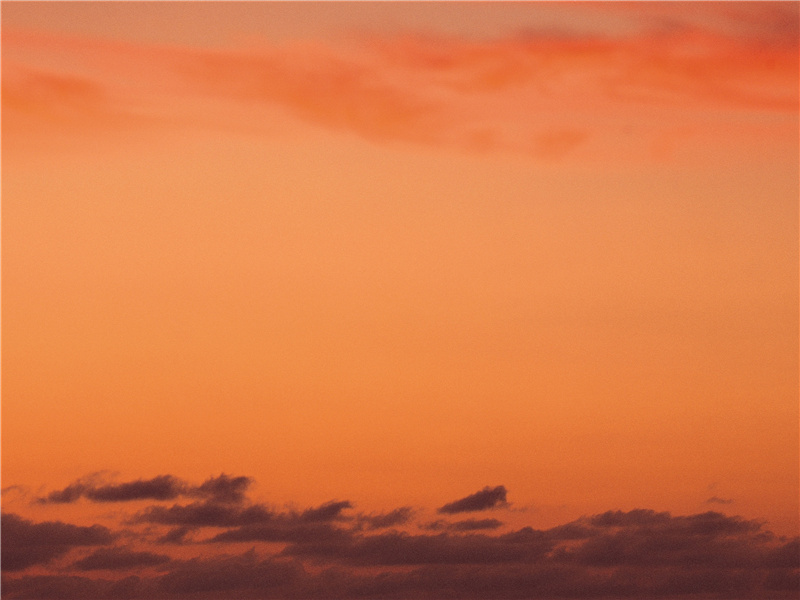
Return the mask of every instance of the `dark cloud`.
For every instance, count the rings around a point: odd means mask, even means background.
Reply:
[[[619,527],[630,526],[651,525],[668,523],[671,518],[668,512],[655,513],[655,511],[643,509],[635,509],[628,512],[618,511],[609,511],[592,517],[589,521],[590,524],[599,527]]]
[[[774,536],[761,530],[761,523],[711,512],[695,515],[674,517],[667,513],[656,513],[652,511],[637,510],[624,513],[619,511],[605,513],[589,519],[589,523],[599,528],[582,544],[561,554],[561,558],[576,561],[589,566],[617,567],[624,566],[648,566],[738,568],[765,563],[766,546]]]
[[[472,531],[492,529],[496,529],[502,526],[502,522],[496,519],[469,519],[455,522],[450,522],[443,520],[438,520],[421,526],[425,529],[436,531],[446,530],[453,531]]]
[[[182,544],[186,542],[186,536],[193,530],[189,527],[184,526],[180,527],[176,527],[172,529],[156,541],[162,544]]]
[[[577,521],[554,527],[546,531],[553,540],[579,540],[589,538],[594,534],[595,530],[585,522]]]
[[[496,519],[468,519],[466,520],[458,521],[450,524],[450,529],[456,531],[468,531],[492,529],[496,529],[502,526],[502,522]]]
[[[148,480],[139,480],[114,484],[99,485],[96,478],[92,476],[75,481],[63,489],[54,491],[43,498],[38,499],[37,503],[72,503],[83,497],[95,502],[119,502],[139,500],[172,500],[189,490],[187,484],[181,480],[171,475],[160,475]]]
[[[338,528],[326,522],[305,522],[292,518],[281,517],[274,519],[271,523],[247,525],[232,529],[214,536],[209,542],[278,542],[340,544],[350,539],[350,533]]]
[[[173,500],[181,496],[198,497],[218,503],[242,503],[245,499],[245,492],[252,482],[251,478],[244,476],[234,477],[223,473],[218,476],[213,476],[198,486],[194,486],[172,475],[166,474],[145,480],[141,479],[129,482],[100,484],[97,475],[88,476],[72,483],[63,489],[54,491],[36,501],[39,503],[72,503],[83,497],[94,502],[120,502],[142,500]]]
[[[347,535],[334,536],[325,540],[312,539],[302,542],[291,544],[284,549],[284,554],[295,556],[307,556],[362,565],[411,565],[434,564],[486,564],[525,561],[541,556],[551,548],[551,544],[542,533],[527,528],[516,533],[493,537],[475,534],[467,535],[452,535],[445,533],[434,535],[411,535],[394,531],[371,536]]]
[[[358,520],[359,524],[366,526],[367,529],[381,529],[405,524],[410,520],[414,513],[412,507],[401,507],[386,513],[363,515],[359,515]]]
[[[267,525],[262,531],[287,531],[294,528],[303,529],[302,525],[312,525],[318,523],[325,523],[342,519],[342,511],[353,506],[349,501],[332,501],[315,508],[310,508],[302,512],[276,512],[261,504],[253,504],[246,506],[214,501],[206,501],[182,505],[177,504],[170,507],[152,506],[140,512],[132,519],[132,523],[147,523],[169,525],[191,528],[208,527],[250,527],[249,531],[253,531],[252,527],[258,525]]]
[[[139,578],[134,576],[118,582],[109,580],[97,579],[79,576],[55,575],[41,575],[12,578],[4,578],[2,598],[54,600],[87,600],[141,598],[141,587]]]
[[[335,500],[308,509],[278,510],[245,498],[252,479],[220,474],[195,487],[171,476],[111,485],[86,478],[48,496],[46,502],[73,501],[76,496],[100,502],[157,496],[177,489],[186,503],[151,505],[127,520],[127,547],[108,547],[117,537],[105,526],[81,527],[60,522],[34,523],[12,514],[2,516],[3,598],[163,599],[264,598],[415,600],[446,599],[549,600],[553,598],[613,599],[652,598],[692,600],[703,598],[796,599],[800,566],[800,540],[775,537],[757,521],[711,511],[683,516],[643,509],[609,511],[543,530],[526,527],[501,534],[502,522],[496,519],[442,517],[413,534],[399,526],[408,524],[415,511],[405,506],[385,513],[349,515],[352,502]],[[457,514],[506,506],[504,486],[485,489],[439,508],[440,513]],[[230,543],[253,545],[253,550],[239,555],[218,555]],[[121,579],[80,576],[96,570],[136,576]],[[46,563],[73,550],[76,556],[53,567]],[[202,548],[202,556],[185,560],[191,549]],[[41,567],[32,573],[21,572],[32,565]],[[211,535],[201,529],[215,527]]]
[[[252,479],[245,476],[233,477],[223,473],[217,477],[211,477],[191,492],[192,495],[206,497],[216,502],[235,503],[240,503],[244,501],[247,488],[251,485]]]
[[[352,504],[348,501],[332,501],[315,508],[308,509],[299,515],[299,520],[305,522],[331,521],[340,518],[341,512],[345,509],[352,508]]]
[[[85,484],[79,482],[75,482],[60,490],[53,491],[44,498],[37,499],[37,502],[42,503],[71,503],[76,501],[83,495],[87,488]]]
[[[72,567],[80,571],[99,570],[127,570],[136,568],[162,565],[170,561],[169,556],[147,552],[137,552],[121,548],[100,548],[88,556],[73,563]]]
[[[34,523],[11,513],[3,513],[0,525],[0,545],[2,549],[1,559],[3,572],[20,570],[36,564],[43,564],[66,553],[74,547],[104,545],[109,544],[115,539],[111,531],[100,525],[85,527],[59,522],[50,522]]]
[[[87,489],[83,492],[84,496],[93,501],[100,502],[118,502],[148,499],[153,500],[171,500],[185,492],[187,484],[170,475],[161,475],[149,480],[140,480],[118,484],[113,484]]]
[[[201,527],[234,527],[267,522],[275,518],[275,513],[263,505],[257,504],[245,507],[224,503],[219,503],[212,501],[205,501],[182,505],[177,504],[170,507],[158,506],[152,506],[140,512],[133,518],[132,522],[160,524],[194,528]]]
[[[438,509],[438,512],[449,514],[464,512],[478,511],[491,509],[507,505],[506,498],[507,491],[505,487],[501,485],[493,488],[487,487],[480,491],[459,500],[446,504]]]
[[[304,569],[297,562],[282,562],[270,560],[259,560],[254,551],[238,556],[227,556],[208,559],[195,559],[184,562],[159,579],[158,584],[161,589],[171,594],[229,593],[234,591],[251,590],[258,594],[286,587],[304,576]]]

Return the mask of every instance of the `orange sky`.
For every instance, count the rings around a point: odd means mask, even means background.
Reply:
[[[427,511],[488,485],[508,488],[507,526],[552,527],[587,514],[642,508],[687,515],[711,510],[757,520],[784,536],[798,531],[798,3],[669,4],[185,3],[2,3],[2,510],[36,521],[113,522],[103,507],[38,505],[34,499],[101,470],[115,482],[170,475],[196,483],[223,472],[251,477],[253,500],[302,507],[345,498],[364,511],[383,512],[405,503]]]

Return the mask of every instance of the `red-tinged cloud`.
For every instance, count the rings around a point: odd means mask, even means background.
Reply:
[[[735,130],[744,123],[759,131],[765,114],[773,114],[786,128],[795,129],[798,100],[798,60],[797,5],[766,5],[738,11],[715,5],[703,6],[701,17],[686,16],[686,9],[630,8],[629,19],[640,26],[631,33],[612,35],[527,31],[489,41],[408,33],[378,37],[364,35],[345,44],[309,43],[220,51],[170,47],[139,47],[124,43],[58,39],[41,35],[4,32],[3,109],[12,126],[25,111],[67,120],[83,114],[149,116],[161,127],[168,120],[240,127],[245,119],[257,123],[259,113],[290,125],[292,118],[382,143],[400,141],[479,151],[514,151],[546,160],[604,155],[612,151],[659,153],[672,144],[707,143],[722,130]],[[73,61],[52,58],[56,54],[72,57]]]
[[[240,598],[408,598],[521,599],[570,598],[652,598],[696,600],[711,598],[794,599],[800,580],[800,539],[778,538],[757,521],[711,512],[683,516],[643,509],[604,512],[545,530],[530,527],[508,530],[496,519],[423,520],[431,511],[402,507],[373,515],[347,514],[355,506],[349,501],[333,501],[302,510],[275,510],[245,496],[251,478],[222,476],[199,486],[185,485],[181,496],[187,504],[154,504],[131,515],[117,512],[118,530],[97,525],[88,528],[59,521],[34,522],[9,513],[2,517],[3,598],[182,598],[193,599]],[[506,489],[499,485],[443,505],[453,514],[496,507],[505,502]],[[65,503],[48,503],[47,511],[64,510]],[[205,496],[201,501],[192,500],[201,487]],[[33,503],[31,510],[43,510],[43,503]],[[184,481],[171,475],[169,481]]]

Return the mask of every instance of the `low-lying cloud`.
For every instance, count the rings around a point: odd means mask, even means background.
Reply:
[[[35,522],[10,513],[2,516],[3,598],[146,598],[150,599],[271,598],[475,599],[624,598],[704,599],[709,598],[795,599],[800,579],[800,538],[781,538],[766,530],[761,522],[711,511],[686,516],[644,509],[612,510],[546,529],[526,527],[511,529],[494,518],[430,519],[431,511],[420,507],[401,506],[382,513],[360,514],[351,500],[334,500],[303,509],[277,509],[246,497],[251,478],[220,476],[194,487],[171,475],[114,486],[116,497],[130,498],[154,489],[153,482],[168,482],[179,491],[184,503],[155,504],[129,514],[119,512],[117,529],[99,525],[81,526],[58,521]],[[439,515],[454,515],[506,506],[507,488],[497,485],[445,504],[436,511]],[[30,510],[42,510],[43,503],[34,501]],[[48,502],[50,512],[65,503]]]

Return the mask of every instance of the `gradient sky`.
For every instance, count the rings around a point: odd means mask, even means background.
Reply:
[[[2,2],[2,477],[4,598],[74,597],[477,597],[620,596],[789,597],[798,587],[798,476],[798,3],[94,3]],[[210,572],[230,575],[195,590]]]

